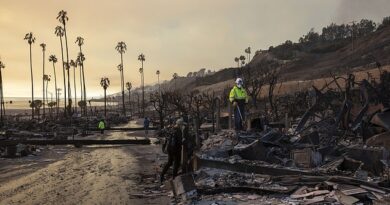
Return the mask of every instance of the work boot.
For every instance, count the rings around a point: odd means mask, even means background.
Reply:
[[[160,178],[160,183],[163,184],[164,178],[162,175]]]
[[[232,143],[234,146],[238,144],[239,142],[240,135],[240,131],[238,130],[235,131],[235,136],[233,140],[232,139]]]

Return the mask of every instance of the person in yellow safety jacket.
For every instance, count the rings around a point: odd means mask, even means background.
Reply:
[[[231,90],[229,95],[229,99],[232,104],[233,102],[234,111],[235,131],[239,131],[244,129],[243,124],[245,120],[245,106],[248,102],[249,99],[246,91],[243,87],[243,81],[240,77],[236,79],[236,84]]]
[[[100,120],[98,124],[98,128],[101,132],[101,134],[104,134],[105,127],[105,123],[104,120]]]

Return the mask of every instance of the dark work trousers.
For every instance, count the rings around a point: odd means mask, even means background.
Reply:
[[[161,178],[160,179],[162,183],[164,179],[164,176],[168,170],[172,165],[173,163],[173,177],[177,176],[178,170],[180,166],[181,161],[182,145],[182,134],[180,128],[176,127],[175,129],[174,127],[174,134],[170,136],[167,146],[168,157],[168,161],[166,165],[165,165],[161,174]]]
[[[243,123],[243,119],[245,122],[245,102],[240,102],[239,100],[237,107],[235,107],[234,112],[235,129],[237,131],[244,130]],[[241,111],[241,116],[240,114]],[[242,116],[242,120],[241,118]]]
[[[172,165],[173,163],[173,177],[177,176],[178,170],[180,166],[181,156],[181,147],[182,146],[178,147],[174,150],[170,150],[168,147],[168,161],[165,165],[161,174],[161,175],[160,179],[162,183],[164,180],[164,176],[167,172],[168,170]]]

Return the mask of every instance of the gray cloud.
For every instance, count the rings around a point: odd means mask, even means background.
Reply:
[[[317,30],[333,21],[342,22],[350,19],[371,18],[377,21],[388,14],[389,8],[386,0],[366,1],[360,0],[287,0],[246,0],[242,1],[232,0],[150,0],[146,1],[136,0],[117,0],[113,1],[79,0],[56,1],[34,0],[33,4],[28,0],[13,1],[9,0],[0,0],[1,5],[0,10],[0,54],[7,67],[4,71],[5,80],[5,94],[9,96],[29,96],[29,89],[19,89],[29,87],[28,45],[23,40],[24,34],[31,31],[37,36],[37,43],[33,46],[34,77],[36,81],[40,79],[42,58],[39,43],[44,41],[47,45],[48,54],[52,53],[60,57],[59,39],[54,35],[54,27],[59,24],[55,18],[60,9],[68,10],[69,20],[68,24],[70,53],[71,59],[77,55],[78,50],[74,43],[76,37],[82,35],[85,39],[84,52],[87,59],[86,64],[87,86],[93,95],[99,95],[102,91],[99,85],[99,79],[103,76],[110,76],[112,84],[108,92],[119,92],[119,73],[116,68],[119,63],[119,55],[114,49],[117,41],[126,41],[128,49],[124,56],[126,82],[130,81],[136,86],[140,83],[138,69],[141,65],[137,60],[138,54],[142,52],[146,54],[145,71],[146,83],[153,83],[157,81],[155,70],[161,69],[161,79],[171,79],[172,73],[176,72],[182,75],[204,67],[215,69],[234,66],[233,57],[242,54],[245,47],[250,46],[255,50],[266,49],[272,45],[276,45],[288,39],[295,41],[312,27]],[[47,69],[50,73],[52,69],[48,63]],[[35,91],[40,94],[38,86]]]

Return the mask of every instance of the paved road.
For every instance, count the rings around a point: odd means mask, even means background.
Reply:
[[[23,159],[19,159],[17,164],[0,167],[0,204],[117,204],[169,204],[169,199],[166,192],[156,180],[160,162],[160,158],[166,159],[160,152],[160,147],[155,145],[140,145],[108,146],[94,146],[84,147],[80,149],[68,147],[64,147],[66,154],[50,162],[44,162],[43,156],[38,157],[35,161],[30,158]],[[104,135],[93,136],[90,138],[101,139],[125,139],[130,136],[143,135],[140,133],[108,132]],[[10,162],[15,159],[7,159],[0,162],[0,166]],[[22,162],[29,159],[28,163]]]

